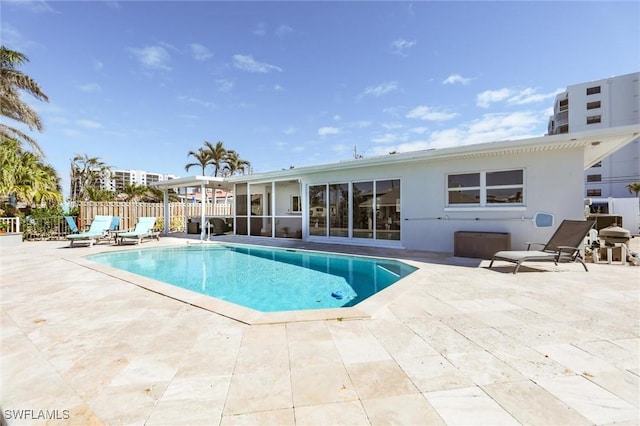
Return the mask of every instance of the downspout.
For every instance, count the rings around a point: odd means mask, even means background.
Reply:
[[[164,188],[163,191],[164,214],[164,218],[163,235],[168,237],[170,225],[169,204],[168,188]]]
[[[201,241],[204,241],[205,239],[206,228],[205,223],[206,196],[205,189],[205,184],[203,181],[201,184],[201,215],[200,222],[201,232],[200,237]]]
[[[187,192],[188,187],[184,187],[184,192],[183,203],[184,207],[183,211],[184,219],[183,217],[184,228],[183,233],[188,233],[189,214],[188,213],[187,195],[188,191]],[[178,187],[178,193],[180,194],[182,187]]]

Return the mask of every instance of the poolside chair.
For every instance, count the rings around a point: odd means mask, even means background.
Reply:
[[[71,216],[64,216],[70,230],[71,230],[72,234],[76,234],[79,233],[79,230],[75,221],[73,217]]]
[[[67,235],[66,238],[71,241],[69,247],[73,247],[74,243],[78,241],[88,241],[90,248],[96,242],[101,239],[107,237],[109,229],[113,219],[112,216],[104,216],[98,215],[93,218],[90,228],[85,232]]]
[[[581,254],[581,249],[584,243],[584,239],[594,225],[596,221],[586,221],[564,220],[560,225],[547,243],[528,243],[527,251],[499,251],[493,255],[489,268],[493,265],[494,261],[499,260],[516,263],[513,273],[517,273],[522,263],[526,261],[553,261],[556,265],[560,262],[572,262],[579,261],[588,272],[587,267]],[[533,244],[543,246],[542,250],[529,250]]]
[[[128,232],[122,232],[117,235],[118,240],[118,244],[122,244],[125,239],[132,239],[136,240],[136,244],[140,244],[143,238],[150,237],[155,237],[159,242],[159,232],[153,230],[155,225],[156,217],[140,217],[133,230]]]

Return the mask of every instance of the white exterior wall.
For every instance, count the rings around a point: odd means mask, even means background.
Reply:
[[[583,151],[581,147],[571,150],[545,151],[520,155],[500,155],[462,160],[424,161],[385,166],[369,167],[305,175],[302,180],[304,198],[309,185],[392,179],[401,179],[401,242],[393,241],[361,239],[313,238],[317,240],[368,245],[400,246],[409,249],[445,252],[453,252],[455,231],[510,232],[512,249],[526,249],[525,243],[532,240],[546,242],[563,219],[584,220],[583,183]],[[525,207],[469,208],[460,207],[453,209],[446,208],[446,174],[521,169],[525,169]],[[553,213],[556,221],[553,228],[534,228],[531,219],[536,212]],[[303,214],[303,223],[307,223],[308,209]]]

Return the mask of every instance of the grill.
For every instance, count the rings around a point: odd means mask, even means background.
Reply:
[[[617,243],[623,243],[627,245],[630,238],[630,231],[626,229],[620,227],[614,224],[614,225],[604,228],[599,231],[599,237],[601,241],[605,243],[605,245],[613,246]]]

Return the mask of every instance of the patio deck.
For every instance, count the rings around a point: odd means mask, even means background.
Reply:
[[[69,247],[65,241],[24,243],[1,253],[0,309],[0,409],[9,424],[93,424],[200,425],[273,424],[281,425],[498,424],[638,424],[640,420],[640,267],[588,263],[588,273],[578,264],[529,263],[516,275],[509,273],[511,266],[487,270],[488,262],[423,252],[312,244],[299,241],[219,236],[216,240],[269,244],[407,259],[422,266],[399,292],[392,292],[368,311],[370,318],[349,320],[315,320],[249,325],[145,289],[117,277],[81,265],[77,260],[89,253],[184,244],[187,234],[130,246]],[[631,240],[635,251],[640,250],[640,237]]]

